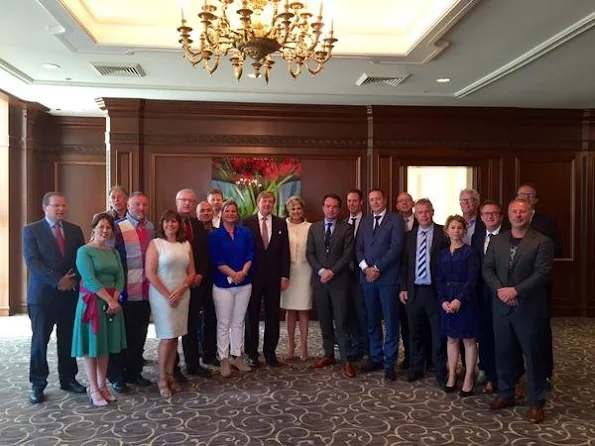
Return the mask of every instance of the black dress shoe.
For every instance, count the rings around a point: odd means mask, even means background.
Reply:
[[[200,365],[199,365],[195,368],[187,368],[187,370],[188,374],[197,376],[205,378],[210,378],[212,375],[211,371],[205,368]]]
[[[124,393],[128,392],[129,388],[128,387],[124,381],[115,381],[111,383],[113,391],[117,393]]]
[[[34,389],[30,392],[29,398],[29,402],[32,404],[39,404],[41,403],[46,399],[42,390]]]
[[[396,380],[396,373],[393,367],[386,369],[385,370],[384,380],[388,382],[392,382]]]
[[[260,367],[260,363],[258,359],[259,358],[248,358],[247,362],[250,367],[254,368],[258,368]]]
[[[146,379],[140,375],[140,374],[133,378],[127,379],[126,380],[127,383],[136,385],[142,387],[147,387],[151,385],[152,384],[150,380]]]
[[[271,367],[280,367],[281,365],[276,356],[272,356],[266,359],[267,366],[268,365]]]
[[[183,374],[179,368],[175,368],[173,374],[173,376],[175,380],[178,384],[187,384],[188,382],[188,378]]]
[[[203,358],[202,362],[204,365],[216,367],[220,367],[221,364],[219,360],[215,357],[206,357],[208,358]]]
[[[380,363],[376,363],[370,360],[368,360],[366,364],[365,364],[361,367],[361,371],[364,373],[372,372],[374,371],[381,370],[384,366]]]
[[[420,379],[424,377],[424,373],[421,371],[418,370],[414,371],[410,371],[407,376],[407,381],[409,382],[413,382]]]
[[[86,388],[76,381],[77,380],[73,380],[68,383],[62,383],[60,386],[61,389],[69,392],[74,393],[81,394],[86,393]]]

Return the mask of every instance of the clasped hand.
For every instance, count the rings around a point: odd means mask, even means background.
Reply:
[[[70,291],[75,290],[76,286],[76,279],[75,281],[76,274],[71,270],[63,276],[61,278],[59,281],[58,286],[58,290],[63,291]]]
[[[368,266],[370,267],[365,268],[364,272],[366,277],[366,281],[369,283],[375,282],[374,281],[380,276],[380,272],[377,268]]]
[[[509,306],[514,307],[518,305],[518,298],[517,300],[518,293],[514,287],[504,287],[497,290],[497,295],[500,300],[504,303]]]
[[[443,310],[447,313],[457,313],[460,308],[462,304],[463,303],[459,300],[455,298],[450,302],[443,302],[442,306]]]

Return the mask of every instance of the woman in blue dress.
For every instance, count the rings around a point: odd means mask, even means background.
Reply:
[[[456,371],[460,350],[459,345],[462,338],[465,348],[465,356],[464,361],[466,372],[460,395],[464,397],[473,394],[474,374],[477,358],[477,349],[476,338],[479,332],[478,321],[478,313],[475,290],[480,268],[479,258],[477,252],[464,242],[467,224],[464,218],[458,214],[448,217],[445,226],[445,230],[450,240],[450,246],[440,252],[438,260],[437,277],[437,296],[441,309],[442,327],[443,333],[447,338],[448,378],[445,389],[448,392],[454,392],[456,385]]]
[[[114,230],[114,218],[106,212],[94,216],[92,223],[92,232],[91,241],[77,250],[76,265],[81,277],[80,295],[76,310],[73,332],[72,357],[83,357],[85,369],[89,382],[88,393],[90,402],[95,406],[104,406],[117,399],[107,390],[106,381],[109,354],[119,353],[126,348],[126,339],[123,314],[119,302],[119,298],[124,286],[124,275],[121,260],[117,251],[108,245]]]

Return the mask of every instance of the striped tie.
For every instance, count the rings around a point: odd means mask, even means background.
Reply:
[[[426,261],[427,253],[427,231],[421,231],[421,235],[422,237],[417,257],[416,273],[417,279],[424,279],[427,275],[427,265]]]

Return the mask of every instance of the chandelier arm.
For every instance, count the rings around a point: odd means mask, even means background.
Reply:
[[[322,70],[324,66],[324,62],[322,63],[318,61],[317,63],[317,67],[313,68],[310,67],[310,65],[309,60],[307,63],[306,61],[306,66],[309,72],[314,76],[315,76]]]
[[[209,60],[205,60],[204,63],[204,69],[209,73],[207,74],[212,75],[217,69],[219,65],[220,57],[221,56],[217,55],[216,54],[214,64],[211,68],[209,65]]]

